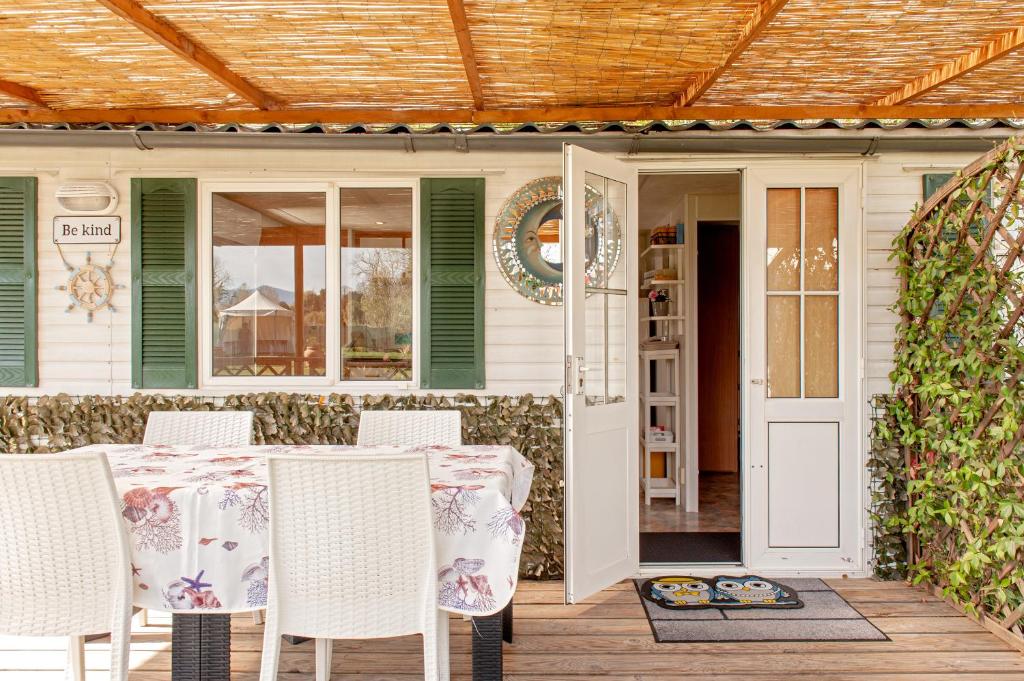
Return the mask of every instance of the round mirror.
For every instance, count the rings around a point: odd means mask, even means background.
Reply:
[[[507,200],[499,212],[494,229],[494,250],[499,269],[511,287],[528,299],[545,304],[562,304],[562,235],[563,217],[560,175],[538,179],[524,185]],[[588,186],[586,190],[586,266],[588,275],[593,278],[599,268],[609,273],[615,270],[621,250],[621,228],[618,216],[611,212],[606,225],[602,219],[603,199],[596,190]],[[609,247],[605,255],[607,262],[599,262],[597,245],[603,242]]]

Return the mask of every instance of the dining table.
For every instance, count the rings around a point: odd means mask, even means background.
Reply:
[[[267,604],[270,550],[268,524],[270,514],[266,454],[375,454],[419,451],[427,455],[438,575],[438,608],[472,618],[472,667],[474,680],[499,680],[502,675],[502,641],[512,641],[512,597],[516,589],[525,525],[521,512],[528,498],[535,467],[513,447],[495,445],[427,446],[265,445],[220,447],[167,445],[89,445],[74,452],[102,451],[108,459],[121,505],[121,515],[129,537],[135,607],[172,613],[172,681],[228,681],[230,677],[230,614],[262,610]]]

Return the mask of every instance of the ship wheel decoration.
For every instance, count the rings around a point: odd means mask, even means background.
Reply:
[[[111,272],[113,264],[112,258],[106,265],[95,264],[92,260],[91,253],[87,253],[85,264],[76,268],[65,260],[66,267],[71,274],[65,284],[57,287],[58,290],[66,291],[71,301],[65,312],[70,312],[77,308],[87,311],[87,319],[91,324],[95,312],[107,308],[112,312],[118,312],[111,302],[115,290],[124,288],[124,286],[115,284]]]

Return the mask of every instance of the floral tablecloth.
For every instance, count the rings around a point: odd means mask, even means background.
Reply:
[[[135,604],[148,609],[221,613],[255,610],[266,606],[268,570],[269,516],[265,454],[272,453],[321,454],[384,451],[422,451],[428,454],[437,555],[440,606],[449,611],[474,615],[490,615],[506,606],[514,593],[525,526],[520,512],[528,497],[534,466],[510,446],[411,447],[295,446],[254,446],[238,448],[126,445],[94,445],[77,451],[104,451],[111,466],[131,544]]]

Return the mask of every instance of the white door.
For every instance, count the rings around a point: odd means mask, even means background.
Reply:
[[[756,168],[746,174],[745,206],[747,298],[746,368],[748,419],[746,462],[749,494],[746,510],[747,566],[752,569],[779,568],[855,571],[861,568],[859,530],[862,511],[859,363],[861,353],[859,303],[861,196],[859,165],[842,167]]]
[[[639,501],[637,367],[637,170],[613,159],[572,145],[564,146],[564,204],[563,248],[566,376],[565,397],[565,540],[566,602],[576,603],[616,582],[635,575],[639,568]]]

